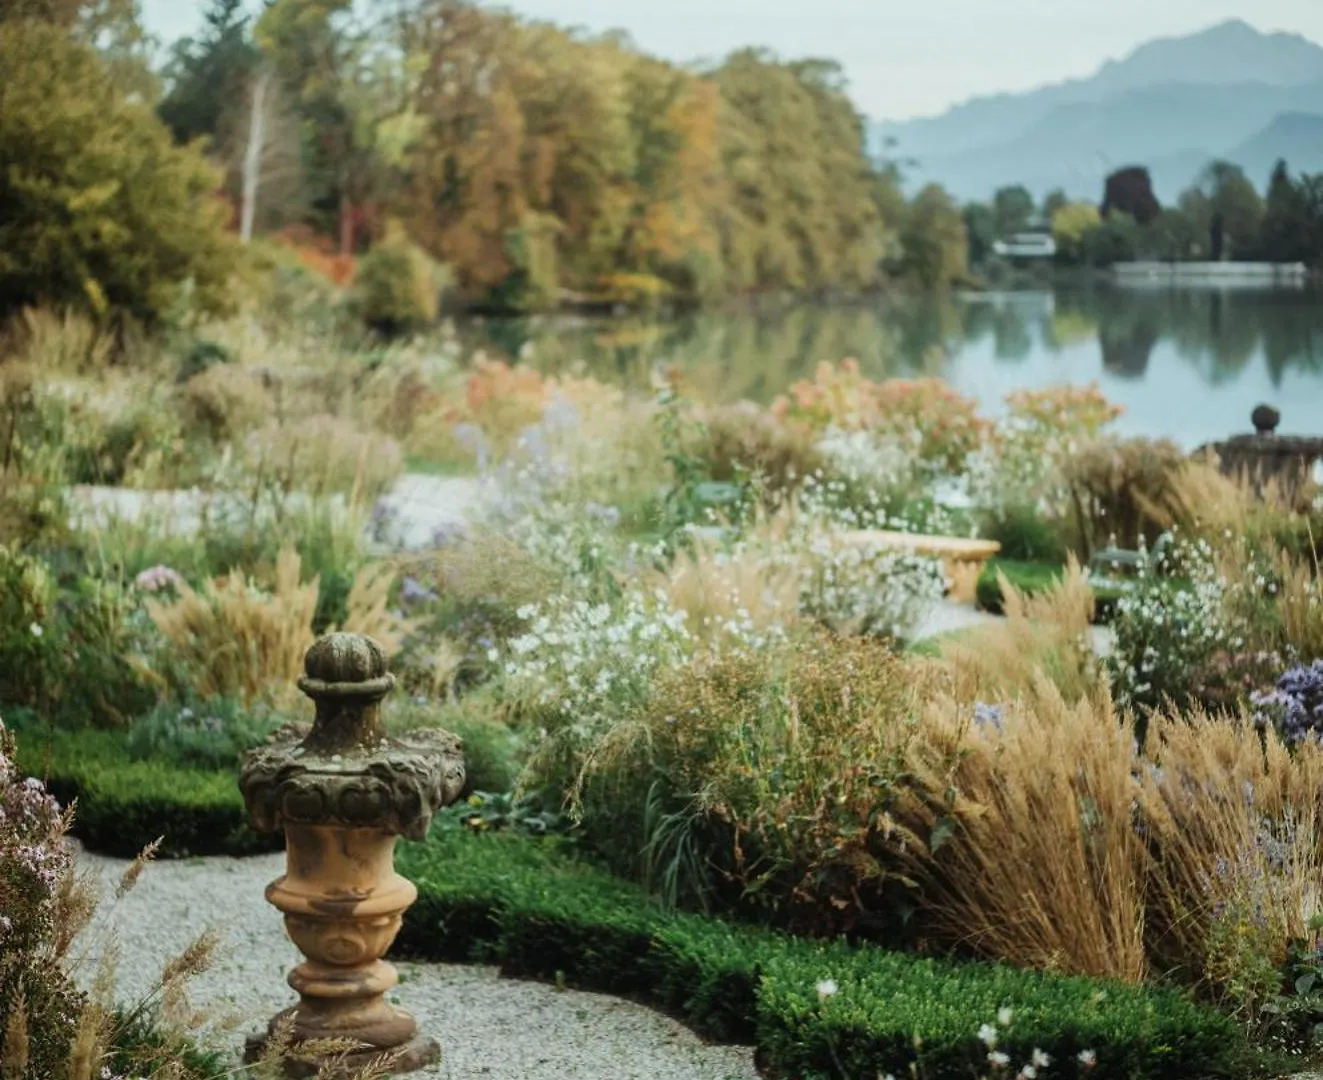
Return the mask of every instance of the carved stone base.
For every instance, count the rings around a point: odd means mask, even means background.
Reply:
[[[373,1049],[346,1055],[339,1059],[336,1068],[328,1074],[330,1080],[348,1080],[367,1065],[380,1062],[385,1052],[390,1058],[388,1073],[394,1075],[410,1073],[437,1063],[441,1060],[441,1049],[437,1040],[420,1034],[408,1042],[387,1052]],[[326,1062],[311,1059],[289,1058],[284,1065],[285,1074],[293,1080],[305,1080],[310,1077],[316,1077]],[[260,1059],[270,1036],[265,1033],[248,1036],[245,1043],[244,1063],[250,1064]]]

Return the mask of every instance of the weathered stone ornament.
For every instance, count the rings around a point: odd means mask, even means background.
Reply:
[[[382,959],[400,928],[403,913],[417,897],[415,885],[394,872],[393,855],[398,835],[422,840],[437,809],[456,800],[464,784],[462,745],[457,737],[437,729],[390,738],[381,727],[380,705],[395,683],[380,645],[366,636],[340,633],[323,636],[308,651],[299,688],[316,703],[314,723],[288,725],[246,758],[239,781],[254,828],[267,832],[284,828],[287,850],[285,874],[267,887],[266,898],[284,914],[287,932],[306,959],[287,976],[300,1002],[273,1019],[267,1034],[249,1039],[248,1059],[255,1059],[278,1024],[293,1019],[293,1059],[286,1064],[290,1076],[313,1076],[325,1062],[298,1054],[298,1046],[311,1040],[350,1040],[363,1048],[342,1058],[345,1073],[379,1061],[392,1073],[410,1072],[439,1060],[439,1043],[420,1033],[413,1017],[384,997],[399,981],[394,967]]]

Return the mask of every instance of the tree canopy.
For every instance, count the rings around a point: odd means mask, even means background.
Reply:
[[[125,92],[111,64],[69,30],[66,11],[55,18],[14,17],[0,21],[0,159],[6,163],[0,174],[0,315],[31,304],[76,305],[100,312],[120,311],[150,322],[163,316],[186,281],[191,281],[204,304],[220,304],[233,263],[223,228],[224,209],[213,199],[219,177],[196,150],[176,147],[148,104]]]

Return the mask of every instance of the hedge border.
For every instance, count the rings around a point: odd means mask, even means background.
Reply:
[[[998,576],[1000,571],[1015,588],[1031,596],[1052,586],[1065,573],[1065,566],[1060,564],[993,558],[988,561],[981,573],[976,585],[976,606],[981,610],[998,615],[1004,614],[1004,600]],[[1095,601],[1094,623],[1102,625],[1110,622],[1115,613],[1117,601],[1125,594],[1122,589],[1108,586],[1104,583],[1094,583],[1092,587]]]
[[[279,850],[284,846],[282,834],[258,834],[251,829],[235,773],[182,768],[159,762],[133,760],[127,754],[120,734],[90,729],[76,732],[19,731],[18,760],[21,770],[45,781],[50,792],[64,805],[77,801],[72,833],[90,850],[113,857],[132,858],[151,842],[161,839],[158,857],[171,858],[218,855],[243,856]]]
[[[1022,1064],[1039,1048],[1060,1065],[1042,1076],[1080,1076],[1075,1055],[1088,1048],[1098,1057],[1089,1080],[1153,1080],[1230,1075],[1247,1059],[1243,1036],[1230,1020],[1174,991],[1025,971],[1002,965],[959,963],[837,941],[813,941],[697,915],[666,912],[641,889],[573,856],[560,841],[450,828],[436,830],[426,843],[401,845],[396,865],[420,890],[395,946],[398,953],[432,961],[497,963],[505,975],[561,982],[594,991],[637,997],[672,1012],[710,1039],[758,1045],[761,1065],[769,1076],[808,1080],[910,1073],[916,1038],[921,1039],[925,1080],[964,1078],[987,1070],[985,1050],[976,1029],[1010,1006],[1017,1020],[1002,1033],[998,1048]],[[161,835],[163,856],[242,855],[279,849],[282,837],[255,834],[249,827],[234,775],[131,761],[114,733],[87,731],[21,739],[19,764],[32,775],[45,776],[58,799],[78,798],[77,833],[92,850],[127,858]],[[834,980],[839,991],[822,1000],[816,987],[824,979]]]
[[[1247,1044],[1232,1021],[1174,991],[1020,970],[1003,965],[959,963],[837,941],[812,941],[701,916],[665,912],[639,888],[579,860],[554,841],[445,829],[424,843],[401,846],[397,867],[419,887],[419,900],[406,914],[396,952],[428,961],[497,963],[504,974],[638,998],[676,1014],[704,1037],[757,1045],[760,1065],[769,1076],[812,1080],[909,1074],[918,1038],[923,1048],[921,1075],[930,1080],[990,1072],[977,1030],[1008,1006],[1014,1017],[997,1044],[1018,1067],[1039,1048],[1056,1063],[1042,1077],[1077,1077],[1085,1073],[1076,1056],[1085,1049],[1097,1054],[1090,1080],[1149,1080],[1230,1075],[1244,1065]],[[817,986],[832,979],[838,990],[824,999]]]

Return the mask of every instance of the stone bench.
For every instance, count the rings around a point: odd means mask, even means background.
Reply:
[[[853,530],[844,533],[842,538],[848,543],[873,548],[889,548],[942,559],[945,569],[950,597],[960,602],[973,603],[976,597],[977,583],[986,562],[1000,551],[1001,545],[996,541],[897,532],[881,530]]]

